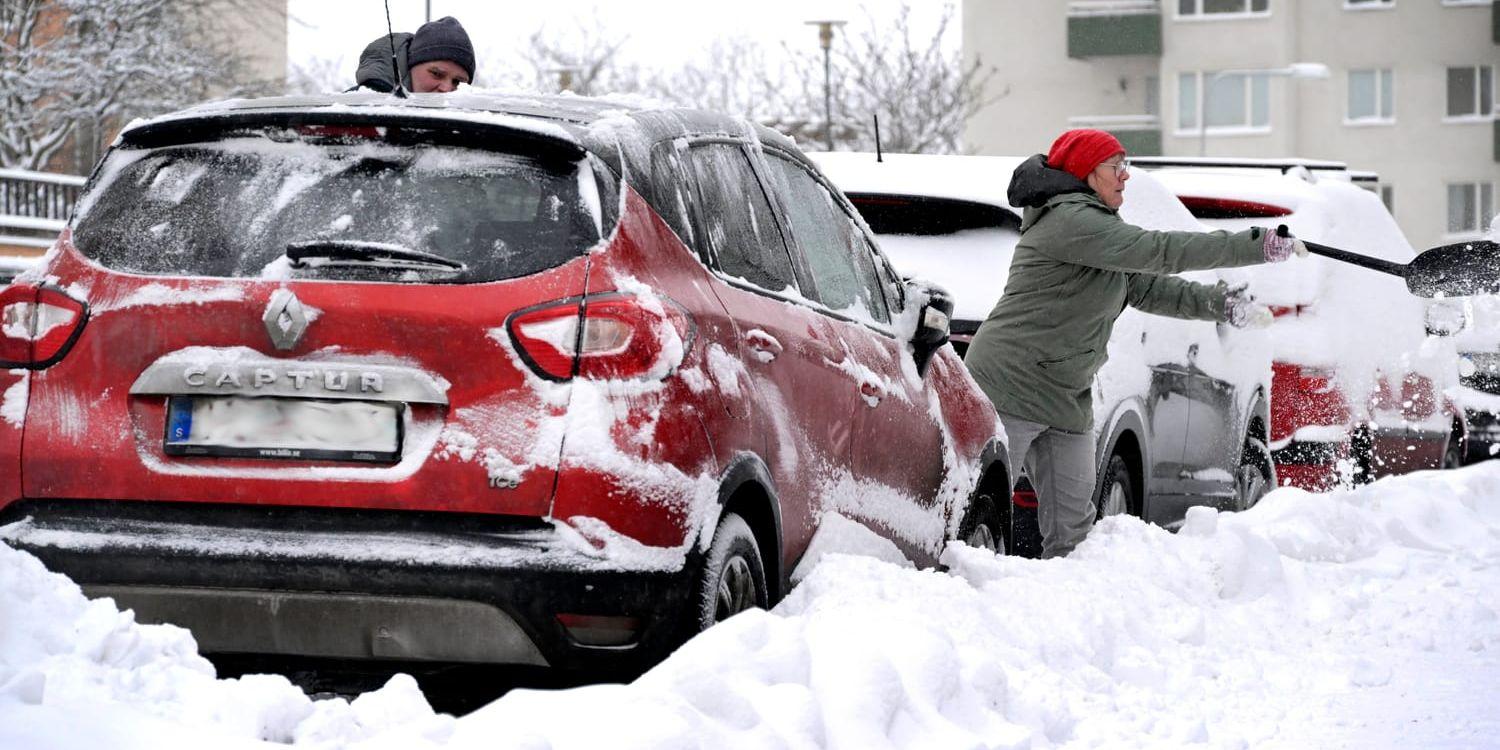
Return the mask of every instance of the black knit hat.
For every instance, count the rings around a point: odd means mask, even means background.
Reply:
[[[419,27],[411,41],[408,54],[408,67],[413,68],[422,63],[440,60],[452,61],[466,70],[472,84],[475,74],[475,55],[468,35],[456,18],[449,16],[426,23]]]

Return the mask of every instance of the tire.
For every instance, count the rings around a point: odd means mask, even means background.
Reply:
[[[1273,488],[1272,460],[1269,449],[1259,438],[1247,437],[1235,479],[1235,511],[1244,511],[1252,507]]]
[[[1117,454],[1112,454],[1104,472],[1104,476],[1096,500],[1096,521],[1111,515],[1138,515],[1138,500],[1135,496],[1133,477],[1129,465],[1124,458]]]
[[[1357,469],[1353,483],[1357,485],[1367,484],[1375,480],[1374,451],[1374,439],[1368,425],[1361,425],[1352,433],[1350,445],[1351,456]]]
[[[977,492],[972,499],[958,530],[957,539],[971,547],[987,549],[999,555],[1005,555],[1009,546],[1007,540],[1006,527],[997,505],[988,492]]]
[[[724,515],[719,522],[699,576],[695,600],[697,604],[694,632],[699,632],[746,609],[767,607],[769,598],[764,567],[756,539],[748,524],[738,515],[731,512]]]
[[[1459,468],[1464,465],[1465,448],[1461,439],[1451,435],[1446,445],[1440,469],[1454,469]]]

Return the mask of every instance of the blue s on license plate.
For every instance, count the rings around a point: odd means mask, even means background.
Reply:
[[[400,461],[403,433],[401,404],[386,402],[214,396],[206,397],[170,396],[164,449],[169,456],[218,456],[273,459],[389,463]]]

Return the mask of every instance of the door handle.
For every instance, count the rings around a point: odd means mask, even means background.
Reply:
[[[861,395],[869,407],[876,407],[883,398],[885,394],[885,388],[878,383],[868,380],[862,380],[859,387]]]
[[[754,354],[757,360],[764,362],[769,362],[775,359],[783,350],[782,345],[771,335],[759,329],[755,329],[745,333],[745,342],[747,346]]]

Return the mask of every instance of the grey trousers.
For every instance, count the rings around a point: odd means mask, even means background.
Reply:
[[[1008,436],[1008,447],[1012,461],[1021,460],[1037,493],[1038,507],[1038,523],[1043,542],[1042,558],[1064,557],[1085,538],[1095,520],[1094,492],[1096,471],[1093,442],[1089,434],[1066,431],[1000,412],[999,416]]]

